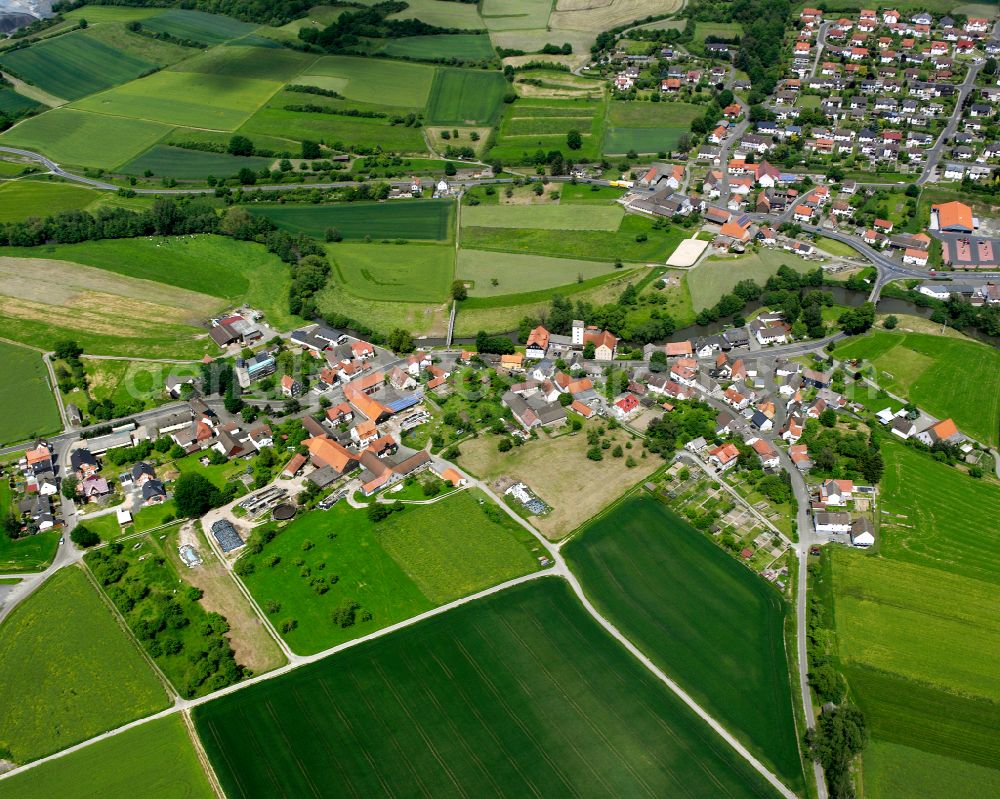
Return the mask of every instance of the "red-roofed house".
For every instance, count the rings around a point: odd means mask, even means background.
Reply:
[[[640,409],[640,404],[637,398],[631,394],[626,394],[613,404],[613,412],[619,420],[624,420],[628,418]]]
[[[727,443],[708,451],[708,461],[721,470],[727,470],[735,466],[739,455],[739,450],[733,443]]]
[[[538,326],[532,330],[527,339],[525,351],[525,357],[533,359],[541,359],[545,357],[549,345],[550,335],[549,331],[542,326]]]

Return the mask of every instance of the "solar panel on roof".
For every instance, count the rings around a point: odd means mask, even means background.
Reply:
[[[415,394],[397,399],[386,403],[387,407],[394,412],[398,413],[400,411],[418,404],[422,399],[420,395]]]
[[[212,525],[212,533],[218,542],[224,553],[233,551],[245,545],[245,543],[241,538],[236,530],[228,520],[219,520]]]
[[[752,220],[748,215],[744,215],[739,218],[738,223],[741,227],[745,227],[750,225]]]

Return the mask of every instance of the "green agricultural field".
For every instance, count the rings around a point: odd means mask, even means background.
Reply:
[[[391,57],[422,59],[454,58],[463,61],[479,61],[493,58],[494,52],[489,36],[485,34],[456,34],[452,35],[440,35],[405,37],[389,40],[379,40],[380,46],[374,51]]]
[[[1000,529],[993,521],[1000,512],[1000,489],[994,483],[975,480],[897,442],[886,440],[881,449],[886,468],[882,480],[882,506],[885,513],[881,525],[880,553],[894,560],[937,569],[992,584],[1000,583],[1000,564],[996,555],[1000,549]]]
[[[345,239],[362,239],[367,236],[374,239],[450,240],[453,223],[454,204],[449,200],[431,200],[409,201],[401,200],[395,202],[373,203],[356,203],[319,206],[296,205],[274,206],[251,206],[246,210],[267,217],[280,227],[291,232],[322,238],[328,228],[336,228]]]
[[[0,341],[0,359],[7,378],[0,384],[0,445],[12,443],[61,430],[61,421],[46,369],[39,352]]]
[[[133,56],[108,46],[83,32],[60,36],[0,55],[0,65],[3,69],[53,95],[69,100],[73,100],[135,78],[156,66],[154,62]]]
[[[961,797],[1000,795],[1000,770],[987,768],[908,747],[874,740],[865,748],[863,764],[865,795],[869,799],[950,799]]]
[[[506,80],[499,72],[440,68],[436,74],[427,105],[428,123],[436,125],[488,125],[494,122],[499,112],[503,96],[507,89]]]
[[[0,90],[0,111],[13,116],[19,115],[22,112],[34,109],[43,110],[43,107],[36,101],[18,93],[14,89],[7,87],[2,87]]]
[[[599,186],[595,184],[577,183],[567,183],[560,186],[560,205],[607,205],[623,196],[623,189],[607,186]]]
[[[291,327],[299,321],[287,312],[287,296],[290,280],[289,268],[261,245],[219,236],[197,235],[193,236],[90,241],[77,244],[48,246],[37,248],[7,248],[0,251],[0,255],[54,259],[86,265],[127,277],[158,283],[218,298],[229,304],[247,304],[264,312],[265,318],[271,325],[281,329]],[[224,303],[213,303],[218,311]]]
[[[117,171],[130,175],[143,175],[148,170],[158,177],[170,177],[180,179],[203,179],[210,175],[223,178],[235,176],[242,168],[249,168],[255,171],[270,167],[275,159],[269,158],[240,156],[187,149],[162,145],[155,145],[151,149],[120,167]],[[0,192],[0,204],[4,198]]]
[[[174,71],[193,72],[272,81],[292,82],[299,74],[310,67],[317,60],[317,56],[285,48],[259,47],[236,45],[224,45],[215,47],[174,67]]]
[[[700,21],[696,23],[694,37],[696,41],[703,44],[708,36],[713,36],[725,39],[730,39],[741,36],[743,32],[741,23],[709,22]]]
[[[535,570],[537,565],[523,529],[505,519],[498,523],[487,517],[470,492],[459,492],[431,506],[411,506],[381,524],[373,524],[364,512],[340,503],[329,511],[308,513],[283,529],[256,555],[249,553],[240,558],[254,567],[243,579],[262,608],[272,601],[280,604],[272,619],[277,626],[292,618],[297,626],[283,635],[293,650],[307,655],[388,626],[456,598]],[[332,612],[347,602],[359,605],[356,624],[344,627],[331,621]],[[327,590],[320,594],[313,584],[322,577]],[[275,556],[279,562],[268,565]]]
[[[997,446],[1000,423],[1000,350],[970,340],[915,333],[897,334],[886,331],[873,331],[868,335],[848,341],[836,349],[836,358],[861,359],[872,362],[877,370],[876,381],[891,392],[903,395],[937,418],[951,417],[962,432],[983,443]]]
[[[624,634],[674,678],[731,731],[736,731],[796,791],[804,788],[783,633],[787,607],[780,594],[655,499],[645,496],[630,498],[588,526],[563,551],[589,597]]]
[[[128,30],[123,22],[94,25],[86,30],[86,35],[114,49],[143,60],[153,62],[162,68],[192,56],[193,50],[171,42],[153,39]]]
[[[169,704],[163,687],[81,570],[73,566],[56,572],[38,591],[17,607],[0,628],[0,746],[10,752],[14,761],[21,763],[50,754],[100,733],[165,708]]]
[[[691,122],[704,112],[700,106],[679,102],[663,102],[659,103],[612,101],[609,106],[609,119],[604,141],[604,153],[623,154],[633,150],[642,153],[669,151],[676,147],[681,136],[689,132]]]
[[[74,184],[28,180],[22,180],[6,183],[0,187],[0,222],[19,221],[32,217],[44,218],[49,215],[64,211],[84,209],[99,199],[101,194],[93,190]]]
[[[322,315],[335,314],[345,316],[350,319],[367,320],[373,329],[387,335],[396,328],[402,328],[421,335],[443,337],[447,331],[447,316],[450,306],[445,303],[432,304],[364,299],[342,290],[336,281],[331,281],[316,295],[317,307]]]
[[[0,144],[28,149],[43,153],[63,165],[87,166],[111,169],[135,157],[163,138],[170,130],[169,126],[147,120],[108,116],[63,107],[51,110],[41,115],[24,120],[0,135]]]
[[[366,118],[317,113],[290,111],[270,105],[259,110],[240,128],[240,132],[256,140],[259,134],[276,137],[318,141],[339,149],[379,149],[386,152],[427,154],[427,146],[420,128],[403,125],[393,125],[390,118]],[[290,105],[304,103],[303,97],[309,97],[308,103],[313,103],[312,95],[294,95],[294,101],[284,93]]]
[[[342,242],[328,245],[328,252],[339,282],[345,289],[359,297],[377,300],[395,300],[403,302],[442,302],[448,295],[455,273],[455,251],[452,245],[422,244],[414,243],[396,244]]]
[[[491,156],[511,160],[521,160],[533,157],[538,150],[545,152],[560,150],[564,156],[578,160],[599,157],[604,131],[604,107],[602,101],[587,97],[566,99],[548,98],[542,99],[522,98],[507,106],[497,133],[497,145],[489,151]],[[566,143],[566,136],[570,130],[578,130],[582,136],[581,150],[570,150]]]
[[[0,780],[0,799],[50,799],[54,797],[101,797],[105,799],[132,799],[139,796],[154,796],[158,799],[215,799],[216,795],[210,785],[184,722],[178,713],[165,718],[150,722],[8,779]]]
[[[459,251],[457,277],[473,284],[469,291],[470,297],[483,297],[516,294],[554,288],[580,282],[611,273],[615,271],[613,262],[587,261],[569,258],[554,258],[542,256],[463,249]]]
[[[463,207],[461,217],[463,232],[466,227],[538,229],[558,231],[596,230],[618,231],[625,214],[620,206],[615,205],[582,207],[562,204],[538,206],[530,205],[483,205]]]
[[[485,27],[476,4],[461,3],[453,7],[449,0],[408,0],[408,8],[389,16],[389,19],[410,19],[415,18],[435,26],[447,28],[478,29]],[[371,4],[370,0],[365,5]]]
[[[134,20],[144,20],[163,13],[163,9],[151,7],[132,7],[96,5],[89,5],[72,11],[62,12],[64,17],[69,20],[78,21],[82,18],[87,20],[90,26],[102,23],[122,23]]]
[[[281,87],[278,81],[243,78],[238,76],[172,71],[161,71],[146,77],[77,102],[72,107],[117,116],[166,123],[172,125],[211,128],[221,130],[234,130],[244,122]]]
[[[588,617],[561,581],[546,579],[483,600],[200,707],[194,711],[195,724],[226,793],[231,796],[273,795],[302,796],[333,784],[346,795],[479,796],[673,796],[725,798],[773,796],[773,790],[723,742]]]
[[[833,567],[839,656],[842,661],[864,666],[966,696],[1000,703],[1000,684],[994,652],[1000,649],[1000,602],[995,585],[890,558],[875,558],[837,551]]]
[[[620,259],[631,262],[648,262],[662,264],[687,236],[687,232],[679,228],[654,229],[651,220],[635,215],[626,215],[617,231],[583,230],[566,231],[546,229],[462,227],[462,245],[466,248],[562,257],[570,252],[580,258],[602,261]],[[636,241],[637,236],[646,236],[646,240]]]
[[[736,258],[707,258],[688,274],[688,284],[694,309],[698,311],[715,304],[721,295],[730,291],[740,280],[753,279],[761,285],[783,265],[802,273],[816,268],[814,264],[794,255],[771,249],[762,249],[758,252]]]
[[[376,98],[382,104],[411,109],[422,109],[426,105],[437,70],[433,66],[396,61],[345,56],[326,56],[321,58],[303,75],[296,79],[298,83],[317,85],[336,90],[348,99],[369,102]],[[311,79],[315,77],[338,79],[335,86]]]
[[[258,26],[236,20],[230,17],[183,9],[169,9],[143,22],[143,27],[149,31],[167,33],[180,38],[198,41],[208,44],[216,44],[243,36],[252,32]]]

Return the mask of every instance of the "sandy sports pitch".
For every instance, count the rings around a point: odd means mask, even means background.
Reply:
[[[696,238],[690,238],[682,241],[671,255],[666,262],[667,266],[680,267],[689,267],[694,265],[710,243]]]

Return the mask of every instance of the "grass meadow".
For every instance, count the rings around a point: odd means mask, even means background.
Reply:
[[[597,230],[608,231],[617,231],[622,223],[625,214],[619,205],[606,205],[581,207],[561,204],[540,206],[530,205],[480,205],[463,207],[461,217],[462,227],[540,229],[556,231]]]
[[[643,496],[629,498],[585,528],[563,551],[587,594],[614,624],[726,726],[765,759],[792,789],[803,790],[804,781],[793,712],[792,694],[783,637],[786,603],[772,588],[655,499]]]
[[[473,494],[464,490],[430,506],[411,506],[378,525],[368,520],[367,513],[340,503],[329,511],[309,513],[281,530],[259,555],[249,553],[242,557],[254,565],[253,573],[243,579],[259,603],[266,607],[269,599],[281,604],[272,617],[276,625],[293,618],[298,626],[283,635],[294,651],[310,654],[372,632],[459,597],[535,570],[538,566],[524,531],[506,519],[498,524],[487,517]],[[331,620],[332,611],[348,601],[360,605],[357,624],[343,628]],[[319,594],[312,583],[322,576],[330,586],[325,593]],[[267,566],[276,555],[280,561]],[[365,621],[361,613],[371,614]]]
[[[457,277],[473,284],[469,291],[471,297],[487,297],[536,291],[576,283],[613,272],[615,265],[611,262],[586,261],[569,258],[554,258],[543,256],[471,250],[463,248],[458,252]]]
[[[143,176],[147,170],[157,177],[170,177],[178,179],[203,179],[207,176],[226,177],[233,177],[243,168],[249,168],[255,171],[270,167],[275,159],[249,156],[234,156],[227,153],[218,153],[192,150],[164,145],[156,145],[117,169],[126,175]],[[4,198],[0,192],[0,204]]]
[[[35,759],[169,706],[164,688],[81,570],[72,566],[58,571],[35,593],[15,609],[0,628],[0,747],[8,749],[19,764]]]
[[[1000,795],[1000,771],[901,745],[877,740],[871,742],[864,752],[863,767],[865,795],[868,799],[948,799],[962,797]]]
[[[301,796],[332,784],[348,795],[405,794],[415,796],[612,796],[771,797],[771,788],[725,744],[588,617],[561,581],[546,579],[531,585],[521,586],[443,615],[196,709],[193,719],[227,795]]]
[[[174,67],[174,71],[191,72],[273,81],[290,82],[317,60],[317,56],[290,49],[234,45],[221,45],[186,60]]]
[[[408,7],[404,10],[391,15],[388,19],[410,19],[415,18],[435,26],[447,28],[482,29],[484,25],[476,5],[463,3],[454,8],[450,6],[447,0],[408,0]]]
[[[172,8],[143,21],[143,27],[153,32],[167,33],[178,38],[189,39],[207,44],[214,44],[234,39],[251,33],[258,26],[228,17],[191,10]]]
[[[170,132],[170,126],[148,120],[109,116],[61,107],[22,121],[0,135],[0,144],[28,149],[43,153],[63,165],[85,166],[112,169],[144,152]]]
[[[699,106],[681,102],[636,102],[614,101],[609,104],[608,122],[603,145],[604,152],[610,154],[622,154],[632,151],[643,153],[652,153],[671,150],[675,148],[681,136],[689,131],[691,122],[704,112]]]
[[[50,799],[54,797],[101,797],[105,799],[133,799],[138,796],[154,796],[158,799],[215,799],[216,795],[208,781],[186,726],[179,713],[148,723],[11,778],[0,780],[0,799]]]
[[[234,130],[242,124],[282,86],[279,81],[258,79],[222,74],[165,70],[76,102],[73,107],[110,115],[183,126],[211,128],[221,130]]]
[[[762,249],[758,252],[736,258],[707,258],[688,273],[688,284],[694,309],[698,311],[715,304],[721,295],[730,291],[740,280],[753,279],[761,285],[783,265],[800,272],[805,272],[815,268],[813,264],[793,255],[770,249]]]
[[[559,150],[575,160],[599,157],[604,129],[604,107],[602,101],[588,98],[522,98],[507,107],[497,133],[496,145],[490,150],[490,156],[511,160],[533,156],[539,148],[544,151]],[[583,145],[580,150],[569,150],[566,144],[566,136],[570,130],[580,131]]]
[[[335,205],[251,206],[246,210],[267,217],[280,227],[294,233],[299,233],[322,239],[327,228],[336,228],[345,239],[362,239],[369,237],[374,240],[447,240],[451,238],[454,204],[449,200],[432,200],[410,201],[401,200],[396,202],[368,203],[361,202]]]
[[[338,149],[377,148],[392,152],[427,154],[427,146],[420,129],[404,125],[392,125],[389,119],[355,117],[285,110],[282,105],[302,103],[301,95],[293,97],[286,93],[279,93],[268,106],[260,109],[240,128],[240,132],[249,136],[256,141],[261,135],[323,142]]]
[[[29,180],[19,180],[0,185],[0,222],[18,221],[33,217],[43,218],[55,213],[86,208],[100,198],[101,194],[93,190],[74,184]]]
[[[40,572],[51,563],[57,549],[60,532],[53,530],[16,540],[9,539],[5,532],[0,532],[0,573]],[[9,512],[12,502],[12,492],[8,480],[0,480],[0,513],[5,515]]]
[[[484,0],[480,9],[481,16],[487,28],[491,31],[545,29],[551,12],[554,5],[546,0]]]
[[[0,341],[0,360],[7,378],[0,384],[0,445],[11,443],[61,430],[61,421],[49,381],[48,373],[39,352]]]
[[[993,446],[997,446],[1000,423],[1000,353],[995,348],[970,340],[915,333],[896,334],[885,331],[874,331],[869,334],[849,341],[837,348],[836,357],[870,361],[878,370],[877,381],[891,392],[905,396],[929,413],[939,418],[951,417],[961,431],[981,442]]]
[[[651,220],[634,215],[625,215],[617,231],[478,227],[462,227],[462,245],[471,249],[500,251],[560,257],[570,252],[581,258],[598,261],[617,260],[662,264],[688,234],[679,228],[654,229]]]
[[[430,124],[437,125],[461,124],[472,125],[492,124],[498,113],[503,96],[507,89],[507,82],[499,72],[448,68],[438,68],[427,102],[427,117]]]
[[[31,46],[0,55],[0,65],[3,69],[49,93],[67,100],[74,100],[135,78],[155,67],[155,63],[111,47],[83,32],[76,32],[36,43]]]
[[[393,300],[403,302],[442,302],[448,295],[455,273],[455,251],[453,246],[421,243],[390,244],[346,242],[328,245],[327,249],[339,283],[347,290],[359,297],[377,300]]]

